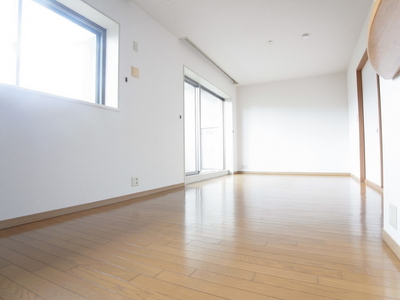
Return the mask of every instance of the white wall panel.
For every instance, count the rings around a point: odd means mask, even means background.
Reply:
[[[316,77],[270,83],[252,86],[239,87],[238,92],[239,163],[242,171],[274,172],[300,172],[345,173],[349,171],[348,164],[348,117],[346,90],[346,75],[342,73]]]
[[[378,94],[378,85],[376,72],[368,60],[362,71],[363,102],[364,118],[365,153],[366,179],[371,182],[381,187],[381,143],[380,130],[381,132],[380,123],[380,108]]]

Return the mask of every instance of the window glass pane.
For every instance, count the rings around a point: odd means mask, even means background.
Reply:
[[[0,82],[2,83],[15,85],[16,83],[17,46],[18,34],[18,1],[14,0],[1,0],[0,3],[0,72]]]
[[[31,0],[24,0],[22,11],[21,46],[20,73],[20,86],[49,93],[71,98],[92,102],[96,102],[96,35],[49,9]]]
[[[223,102],[218,98],[204,90],[201,90],[201,152],[202,170],[221,170],[224,168],[223,149],[223,126],[222,128],[223,120],[222,118],[223,114]]]
[[[196,102],[195,87],[185,82],[185,173],[193,173],[197,172],[196,155]]]

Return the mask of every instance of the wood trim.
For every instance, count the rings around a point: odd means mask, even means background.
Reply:
[[[400,259],[400,245],[386,232],[383,228],[382,233],[382,238],[389,247],[398,258]]]
[[[362,70],[365,66],[368,60],[368,53],[366,49],[362,57],[356,70],[358,71],[362,71]]]
[[[367,49],[364,53],[356,70],[357,82],[358,109],[359,121],[359,134],[360,142],[359,140],[360,154],[360,181],[365,183],[366,179],[366,168],[365,145],[365,121],[364,117],[363,90],[363,84],[362,71],[369,58]],[[380,143],[380,186],[370,181],[368,185],[378,190],[382,190],[384,185],[383,180],[383,148],[382,125],[381,105],[380,84],[380,79],[378,73],[376,76],[377,91],[379,127]]]
[[[265,175],[272,175],[293,176],[342,176],[346,177],[352,175],[349,173],[341,173],[321,172],[274,172],[254,171],[238,171],[234,173],[237,174],[244,174]]]
[[[356,71],[357,83],[357,91],[358,107],[359,129],[359,140],[360,162],[360,182],[364,182],[366,178],[366,171],[365,148],[365,139],[364,116],[363,92],[362,70],[368,60],[368,54],[366,49],[361,59]]]
[[[44,212],[20,217],[15,218],[6,220],[0,221],[0,229],[12,227],[24,224],[42,220],[73,213],[109,205],[127,201],[159,193],[166,192],[184,187],[184,182],[179,184],[173,185],[154,189],[150,190],[127,195],[84,204]]]

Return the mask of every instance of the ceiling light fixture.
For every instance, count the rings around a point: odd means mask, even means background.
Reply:
[[[270,40],[267,42],[269,46],[270,45],[271,45],[275,42],[272,40]]]
[[[310,35],[308,33],[304,33],[302,36],[303,39],[308,39]]]

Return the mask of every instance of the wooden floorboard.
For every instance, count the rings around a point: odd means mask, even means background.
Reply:
[[[382,240],[382,194],[349,177],[309,176],[285,176],[241,174],[191,184],[183,188],[112,205],[0,230],[0,299],[149,299],[216,300],[220,299],[341,300],[365,300],[400,299],[400,261]]]

